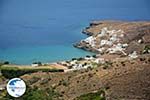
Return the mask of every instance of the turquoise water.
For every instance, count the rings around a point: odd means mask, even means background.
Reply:
[[[5,59],[9,60],[14,63],[21,64],[30,64],[31,62],[38,61],[45,62],[43,63],[50,62],[54,62],[64,60],[68,60],[72,58],[73,57],[80,57],[91,54],[93,53],[85,52],[85,51],[74,48],[70,45],[71,46],[67,45],[55,45],[53,46],[45,46],[29,47],[12,48],[10,49],[12,50],[7,49],[4,51],[0,50],[2,60],[3,59]]]
[[[34,61],[51,62],[69,59],[73,57],[79,57],[87,55],[91,55],[92,53],[77,49],[72,46],[73,43],[77,42],[86,37],[85,35],[81,34],[81,30],[88,25],[90,21],[95,20],[111,19],[124,20],[150,20],[150,0],[0,0],[0,60],[7,60],[13,63],[20,64],[30,64]]]

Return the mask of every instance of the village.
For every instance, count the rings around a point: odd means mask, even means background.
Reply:
[[[120,54],[126,56],[130,59],[133,59],[138,57],[137,53],[138,52],[134,51],[130,54],[127,54],[125,51],[128,46],[128,44],[126,43],[122,43],[121,39],[124,38],[124,31],[120,29],[118,30],[113,30],[115,29],[110,30],[109,31],[107,27],[103,27],[100,32],[96,35],[89,36],[89,37],[80,41],[81,45],[83,43],[87,45],[92,49],[96,51],[97,51],[95,55],[91,56],[87,55],[86,57],[76,58],[72,58],[72,60],[62,61],[51,63],[43,63],[39,61],[40,62],[34,62],[30,65],[21,65],[23,66],[17,65],[10,65],[14,67],[25,68],[32,68],[36,69],[40,68],[45,69],[43,68],[54,69],[63,69],[65,73],[66,72],[76,70],[84,69],[89,68],[96,67],[100,64],[104,64],[104,63],[109,61],[109,59],[105,59],[102,55],[107,55]],[[140,44],[142,41],[143,40],[138,40],[140,41],[136,42]],[[4,66],[7,67],[7,64]],[[149,50],[148,52],[150,52]],[[10,66],[9,64],[8,66]]]

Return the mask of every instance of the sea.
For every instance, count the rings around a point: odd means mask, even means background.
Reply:
[[[0,0],[0,61],[8,61],[13,64],[20,64],[26,65],[34,63],[32,62],[40,61],[44,63],[49,63],[66,60],[73,58],[83,57],[87,55],[93,55],[94,53],[89,52],[79,49],[73,47],[73,44],[78,42],[82,39],[86,38],[87,36],[81,33],[82,29],[89,25],[90,22],[96,20],[114,20],[137,21],[150,21],[150,0]]]

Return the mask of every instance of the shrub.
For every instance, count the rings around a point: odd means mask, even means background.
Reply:
[[[9,61],[5,61],[4,64],[9,64]]]
[[[72,62],[74,60],[77,60],[77,58],[72,58]]]
[[[121,61],[123,62],[121,62],[122,66],[125,66],[125,62]]]
[[[63,80],[59,81],[59,85],[68,86],[69,82],[68,84],[68,81],[61,79]]]
[[[140,58],[140,61],[145,61],[145,58]]]
[[[81,57],[76,60],[80,61],[85,59]]]
[[[109,66],[105,64],[103,67],[103,69],[107,69]]]
[[[150,50],[150,45],[147,45],[144,47],[143,54],[148,54]]]
[[[40,66],[43,64],[39,61],[37,62],[33,62],[33,64],[38,64]]]
[[[93,74],[91,73],[88,74],[89,77],[93,77]]]
[[[93,54],[93,58],[96,58],[98,56],[94,55]]]
[[[88,55],[85,57],[90,58],[90,56]]]

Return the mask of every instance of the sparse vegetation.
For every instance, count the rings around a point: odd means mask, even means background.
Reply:
[[[8,94],[3,98],[7,98],[4,100],[55,100],[53,99],[58,100],[58,98],[60,95],[60,94],[56,92],[51,88],[41,89],[36,87],[32,88],[31,87],[27,87],[26,93],[21,97],[17,98],[14,98],[8,95]]]
[[[103,65],[103,69],[106,69],[112,66],[113,63],[109,61],[106,61]]]
[[[37,77],[34,76],[30,81],[29,79],[29,84],[32,84],[36,82],[41,78]]]
[[[68,86],[68,84],[69,84],[67,80],[62,79],[62,80],[59,81],[59,85]]]
[[[99,66],[100,64],[93,62],[92,63],[92,68],[95,68]]]
[[[104,90],[100,90],[100,91],[93,93],[95,92],[86,94],[80,96],[80,97],[75,98],[74,100],[106,100],[105,95],[105,91]]]
[[[20,69],[16,67],[0,67],[1,72],[4,77],[8,79],[10,79],[16,77],[23,76],[21,75],[32,73],[41,71],[44,72],[63,72],[63,70],[59,69],[27,69],[23,68],[25,69]]]
[[[88,75],[90,78],[94,76],[92,75],[94,74],[90,73]]]

